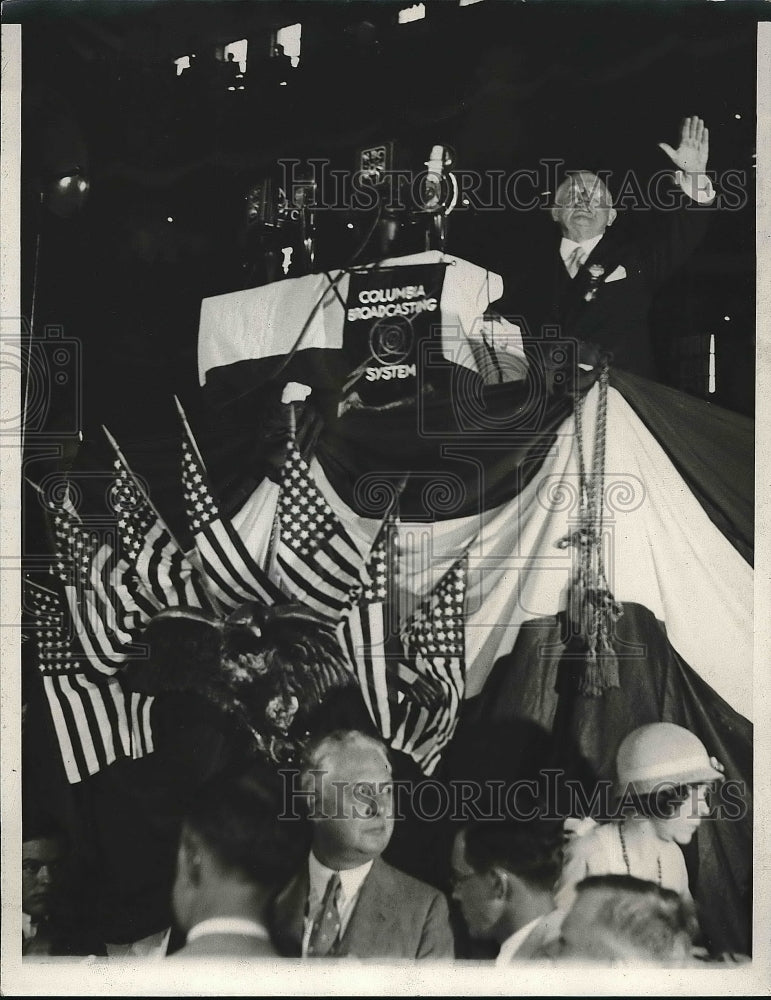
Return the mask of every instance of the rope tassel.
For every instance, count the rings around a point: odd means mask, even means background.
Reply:
[[[579,686],[580,694],[591,697],[601,696],[608,688],[619,688],[618,658],[613,644],[614,626],[623,613],[622,607],[615,599],[607,583],[602,549],[605,448],[607,420],[607,394],[609,370],[605,363],[599,379],[599,397],[591,473],[587,474],[583,445],[583,422],[584,396],[577,398],[575,407],[576,437],[579,461],[580,491],[579,527],[557,543],[562,549],[569,546],[574,548],[575,565],[568,593],[567,618],[570,640],[577,640],[585,659]]]

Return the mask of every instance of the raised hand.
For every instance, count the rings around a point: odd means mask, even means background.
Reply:
[[[709,132],[701,118],[695,116],[684,118],[681,126],[680,143],[677,149],[662,141],[659,146],[670,158],[679,169],[687,173],[703,173],[706,169],[709,150]]]

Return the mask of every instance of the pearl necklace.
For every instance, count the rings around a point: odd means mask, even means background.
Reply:
[[[625,839],[623,831],[623,824],[619,823],[617,827],[621,846],[622,853],[627,875],[631,876],[632,872]],[[657,883],[660,888],[662,885],[662,867],[660,854],[656,857],[657,875]]]

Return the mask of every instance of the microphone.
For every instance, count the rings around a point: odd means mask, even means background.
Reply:
[[[448,214],[455,206],[457,199],[457,187],[454,176],[449,171],[454,163],[454,153],[449,147],[439,144],[433,144],[429,157],[425,162],[426,172],[421,182],[417,196],[417,211],[430,213],[441,212]]]

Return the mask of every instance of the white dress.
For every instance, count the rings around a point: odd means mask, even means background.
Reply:
[[[687,870],[681,848],[676,842],[659,839],[650,821],[636,819],[624,824],[613,822],[596,826],[589,832],[571,838],[566,848],[562,871],[556,888],[556,904],[561,909],[570,908],[575,895],[575,886],[589,876],[611,874],[628,875],[654,883],[690,898]]]

